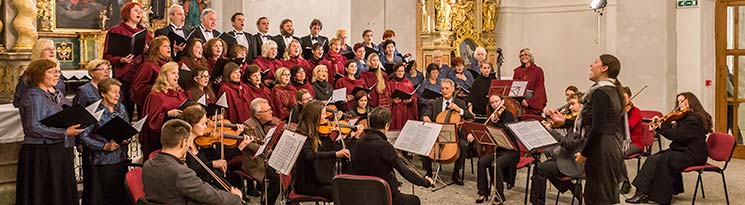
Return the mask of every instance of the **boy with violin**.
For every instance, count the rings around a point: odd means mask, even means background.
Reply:
[[[419,186],[430,187],[434,185],[433,180],[428,176],[423,176],[419,174],[411,162],[405,158],[389,143],[385,134],[390,127],[391,121],[391,111],[387,108],[379,107],[373,109],[368,115],[369,124],[370,128],[364,130],[363,135],[352,152],[351,157],[352,161],[360,161],[365,163],[352,163],[352,173],[358,175],[374,176],[381,178],[387,182],[391,189],[393,204],[420,205],[420,199],[415,195],[404,194],[400,192],[399,188],[401,184],[397,179],[394,170],[398,171],[404,179]]]
[[[453,96],[455,84],[451,79],[443,79],[441,82],[441,87],[442,97],[435,99],[429,109],[424,110],[422,116],[422,120],[426,122],[432,122],[435,118],[437,123],[459,123],[464,120],[473,120],[474,118],[473,114],[466,108],[466,102]],[[458,173],[463,168],[469,145],[474,140],[466,140],[465,135],[459,134],[458,147],[460,154],[455,162],[452,177],[453,184],[454,183],[461,186],[464,184]],[[431,168],[432,159],[426,157],[422,159],[422,164],[425,170],[427,176],[432,176],[432,166]]]

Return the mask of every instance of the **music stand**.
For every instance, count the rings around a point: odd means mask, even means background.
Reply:
[[[494,172],[492,176],[496,176],[497,157],[496,148],[497,146],[508,149],[515,150],[515,146],[507,137],[506,133],[502,129],[491,126],[478,123],[466,122],[464,125],[464,129],[468,133],[473,135],[475,139],[476,143],[477,149],[480,153],[493,153],[494,156],[492,164]],[[496,188],[490,193],[491,197],[490,204],[496,200],[499,200],[501,202],[505,202],[497,192],[498,191]],[[496,183],[502,183],[501,181],[491,180],[495,182],[492,186],[496,187]]]
[[[527,86],[527,81],[507,80],[492,80],[490,84],[488,95],[498,95],[501,97],[524,97],[526,92]]]
[[[442,128],[439,133],[434,147],[432,152],[434,152],[437,160],[433,160],[435,163],[436,169],[433,176],[433,180],[435,184],[440,183],[444,185],[444,186],[432,189],[432,192],[439,190],[453,184],[454,183],[445,183],[440,176],[439,173],[441,169],[442,165],[441,160],[440,162],[442,151],[442,147],[446,144],[454,143],[458,143],[458,133],[457,124],[453,123],[437,123],[442,125]]]

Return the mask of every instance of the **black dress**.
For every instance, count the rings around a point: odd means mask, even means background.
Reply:
[[[473,106],[472,110],[474,115],[482,115],[482,116],[487,114],[485,109],[488,104],[488,95],[489,89],[491,82],[494,78],[491,76],[487,77],[479,74],[479,75],[474,81],[471,88],[471,92],[468,98],[468,102],[470,102]]]
[[[681,119],[674,125],[670,123],[664,123],[656,130],[659,134],[672,141],[668,149],[659,152],[651,156],[647,159],[632,184],[636,187],[638,193],[648,194],[650,200],[654,201],[661,204],[670,204],[674,193],[682,192],[682,178],[681,171],[687,167],[705,164],[707,162],[708,154],[706,139],[707,129],[704,127],[702,118],[695,114],[689,113]]]
[[[313,150],[312,140],[309,136],[305,142],[296,161],[293,173],[294,189],[296,193],[306,195],[323,197],[327,199],[333,199],[332,187],[331,186],[332,180],[335,174],[335,167],[336,157],[335,152],[340,148],[328,137],[321,137],[321,144],[317,146],[317,151]]]

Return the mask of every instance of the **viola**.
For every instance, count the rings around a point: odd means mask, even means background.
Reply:
[[[663,122],[672,122],[677,121],[681,119],[686,116],[689,112],[691,112],[689,108],[681,109],[677,109],[676,107],[675,111],[673,111],[660,118],[653,118],[649,125],[650,130],[654,130],[660,126]]]

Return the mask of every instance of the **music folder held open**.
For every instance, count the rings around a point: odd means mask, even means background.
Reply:
[[[109,32],[107,35],[108,38],[107,41],[108,44],[106,52],[117,56],[124,57],[130,54],[137,56],[143,54],[146,42],[147,33],[145,29],[134,34],[130,36]]]
[[[118,116],[116,116],[99,128],[96,133],[108,140],[112,140],[121,145],[123,141],[129,139],[136,134],[140,132],[142,128],[148,117],[146,116],[138,121],[130,125],[127,121]]]
[[[85,128],[98,122],[101,116],[95,116],[82,106],[77,104],[70,107],[66,107],[61,111],[41,120],[41,123],[47,126],[57,128],[65,128],[69,127],[73,125],[80,124],[80,129]]]

